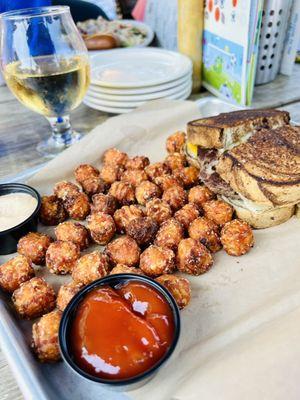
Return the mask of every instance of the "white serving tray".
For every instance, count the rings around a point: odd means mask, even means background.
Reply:
[[[36,361],[29,348],[31,334],[30,323],[26,322],[20,322],[9,302],[9,297],[0,292],[0,346],[12,370],[12,372],[25,398],[29,400],[104,400],[129,400],[128,395],[125,395],[120,392],[113,392],[96,384],[91,383],[76,375],[62,362],[54,365],[45,364],[41,364]],[[239,108],[213,97],[206,97],[197,101],[199,108],[199,117],[209,116],[223,112],[229,112]],[[38,171],[36,167],[14,177],[9,177],[10,181],[25,181]],[[10,256],[0,256],[0,264],[10,258]],[[139,147],[136,143],[134,147]]]

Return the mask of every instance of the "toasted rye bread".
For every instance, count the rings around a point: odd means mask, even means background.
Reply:
[[[289,113],[285,111],[281,111],[274,109],[269,109],[265,110],[243,110],[220,114],[212,117],[195,120],[188,123],[187,128],[187,141],[205,148],[214,148],[219,149],[223,148],[227,149],[233,147],[233,145],[238,144],[246,137],[252,134],[255,129],[268,128],[276,128],[288,124],[290,119]]]
[[[217,167],[217,171],[224,180],[231,186],[233,190],[254,202],[274,206],[291,205],[300,201],[300,127],[285,126],[271,130],[264,129],[256,132],[247,142],[239,145],[232,149],[225,152],[220,158]]]
[[[300,203],[296,205],[296,209],[295,214],[297,217],[298,218],[300,219]]]
[[[237,217],[249,223],[253,228],[260,229],[268,228],[274,226],[278,225],[285,222],[292,217],[294,213],[295,205],[276,208],[269,209],[265,211],[261,212],[255,212],[245,208],[234,205],[233,206],[235,209]]]

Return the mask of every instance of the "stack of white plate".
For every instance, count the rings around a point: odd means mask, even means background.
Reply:
[[[95,54],[91,55],[91,84],[83,102],[88,106],[95,109],[107,112],[120,114],[129,112],[148,101],[161,98],[178,99],[185,99],[190,95],[192,87],[192,64],[189,58],[178,53],[161,49],[153,48],[129,48],[98,52]]]

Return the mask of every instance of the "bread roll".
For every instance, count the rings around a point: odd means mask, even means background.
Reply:
[[[88,35],[84,35],[83,38],[88,50],[104,50],[119,47],[119,39],[114,36],[110,34],[104,34],[100,33],[98,34]]]

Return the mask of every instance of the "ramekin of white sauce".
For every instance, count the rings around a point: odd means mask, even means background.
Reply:
[[[29,232],[34,232],[37,230],[38,218],[41,202],[40,194],[33,187],[18,183],[8,183],[6,184],[0,184],[0,255],[9,254],[15,252],[17,248],[17,244],[20,238],[24,236]]]
[[[23,222],[31,216],[35,210],[38,204],[37,199],[31,195],[27,193],[15,192],[4,195],[0,195],[0,232],[7,230],[16,226]]]

